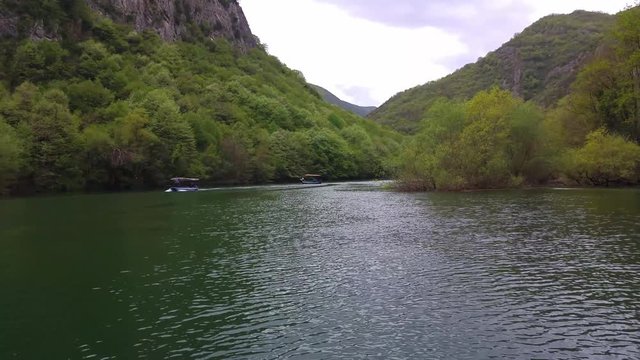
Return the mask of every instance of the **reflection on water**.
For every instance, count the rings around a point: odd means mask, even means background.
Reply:
[[[260,188],[219,190],[186,194],[143,193],[8,200],[0,202],[0,358],[293,358],[418,358],[441,359],[516,358],[640,358],[640,223],[640,190],[541,190],[464,193],[407,194],[384,191],[379,183],[355,183],[315,188]]]

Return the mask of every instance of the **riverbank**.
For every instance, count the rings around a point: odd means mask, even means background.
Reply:
[[[556,180],[538,184],[523,184],[508,186],[484,187],[464,187],[452,189],[437,189],[432,184],[417,180],[413,181],[406,181],[396,180],[392,185],[393,189],[402,192],[412,193],[431,192],[468,192],[491,191],[525,189],[549,189],[558,188],[579,189],[594,188],[592,189],[603,188],[618,188],[622,189],[631,188],[638,188],[638,184],[618,183],[609,186],[601,185],[580,184],[574,181],[562,180]]]

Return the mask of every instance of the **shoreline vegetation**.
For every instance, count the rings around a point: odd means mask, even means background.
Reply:
[[[637,186],[640,182],[640,64],[640,7],[636,6],[617,14],[615,24],[605,37],[596,54],[579,73],[569,95],[559,101],[554,107],[544,108],[532,102],[526,102],[507,91],[496,87],[480,92],[467,101],[440,98],[425,112],[416,134],[412,136],[395,161],[400,189],[407,191],[453,191],[561,184],[565,186]]]
[[[189,41],[165,42],[152,31],[139,32],[90,11],[83,0],[72,0],[74,12],[68,12],[55,1],[50,3],[55,9],[45,25],[60,31],[59,39],[0,38],[0,156],[0,194],[17,195],[68,192],[91,192],[159,189],[174,176],[198,177],[207,182],[233,185],[285,183],[307,173],[320,173],[327,180],[395,178],[400,191],[461,191],[561,184],[565,186],[634,186],[640,184],[640,14],[638,5],[617,14],[615,23],[590,61],[579,73],[568,95],[549,108],[526,101],[497,86],[478,92],[470,98],[437,98],[424,113],[415,134],[409,136],[325,103],[299,72],[289,69],[260,45],[244,54],[225,40],[207,38],[195,28]],[[40,20],[25,6],[19,23],[33,24]]]
[[[399,180],[396,180],[391,186],[392,189],[399,192],[410,193],[427,193],[431,192],[450,193],[467,193],[484,192],[497,191],[520,190],[551,189],[569,190],[592,189],[640,189],[636,184],[617,184],[606,186],[582,185],[570,182],[552,182],[544,184],[530,185],[522,185],[507,187],[477,188],[470,188],[439,190],[434,190],[424,186],[425,185],[419,182],[410,183]]]
[[[421,125],[421,130],[411,139],[397,159],[398,189],[405,191],[457,191],[479,189],[515,188],[531,186],[631,186],[640,184],[640,146],[628,137],[611,131],[602,126],[598,127],[586,134],[582,145],[571,146],[567,141],[566,119],[545,115],[542,109],[531,103],[526,103],[503,90],[495,88],[485,92],[481,92],[468,102],[458,102],[445,99],[439,100],[431,107]]]

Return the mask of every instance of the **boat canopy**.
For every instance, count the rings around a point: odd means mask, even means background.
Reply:
[[[321,177],[321,175],[315,174],[306,174],[304,175],[305,179],[307,177]]]
[[[175,177],[170,179],[171,181],[179,183],[180,182],[196,182],[200,180],[197,178],[176,177]]]

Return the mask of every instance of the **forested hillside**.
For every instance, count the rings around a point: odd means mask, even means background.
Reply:
[[[365,116],[372,112],[377,107],[369,106],[361,106],[350,103],[343,100],[339,98],[335,95],[327,90],[317,85],[310,84],[319,94],[324,100],[331,104],[335,105],[353,113],[357,114],[361,116]]]
[[[212,37],[217,30],[191,24],[190,31],[174,42],[163,41],[154,27],[142,31],[127,24],[116,23],[92,10],[85,1],[12,0],[1,4],[0,83],[0,190],[11,193],[144,188],[160,186],[173,176],[192,176],[218,183],[256,183],[291,180],[306,172],[318,172],[330,179],[367,178],[385,176],[384,158],[398,149],[399,135],[367,120],[327,104],[309,86],[298,72],[290,70],[260,47],[234,46],[235,35]],[[237,1],[221,1],[227,7]]]
[[[441,98],[432,101],[420,124],[420,129],[398,158],[399,176],[403,187],[413,190],[450,190],[488,188],[555,183],[574,185],[616,186],[623,185],[636,185],[640,182],[640,65],[640,8],[636,6],[616,15],[615,22],[607,32],[596,54],[580,71],[568,95],[551,108],[545,108],[533,101],[526,102],[509,91],[496,87],[478,92],[469,100]]]
[[[511,91],[514,95],[546,107],[554,104],[562,97],[568,94],[570,86],[579,70],[593,55],[595,50],[614,21],[614,17],[607,14],[582,11],[577,11],[567,15],[553,15],[545,17],[528,27],[497,50],[443,78],[399,93],[369,115],[370,118],[404,132],[415,132],[425,112],[439,96],[464,100],[468,100],[481,90],[487,90],[494,86]]]

